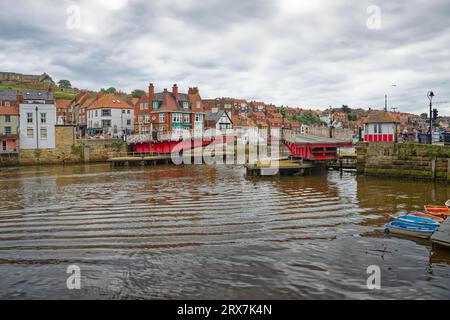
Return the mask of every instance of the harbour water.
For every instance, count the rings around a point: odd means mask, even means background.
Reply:
[[[0,298],[6,299],[91,299],[303,299],[368,298],[409,299],[450,298],[450,251],[432,247],[429,241],[386,236],[382,228],[391,215],[422,209],[424,204],[443,204],[450,196],[450,186],[428,182],[361,177],[353,173],[332,172],[304,177],[246,177],[244,168],[233,166],[167,166],[111,169],[109,165],[99,164],[86,166],[13,168],[0,170]],[[80,266],[81,274],[81,290],[67,290],[67,268],[72,265]],[[381,268],[381,290],[367,289],[367,268],[373,264]]]

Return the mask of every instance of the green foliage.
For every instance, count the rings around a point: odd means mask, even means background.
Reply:
[[[133,98],[136,98],[140,99],[145,93],[145,91],[143,90],[137,89],[133,91],[132,94]]]
[[[109,87],[111,88],[106,89],[106,92],[110,94],[114,94],[117,93],[117,89],[113,87]]]
[[[302,124],[309,125],[318,125],[322,124],[319,117],[318,117],[311,112],[308,112],[303,115],[293,115],[287,118],[291,121],[295,121],[298,122]]]
[[[351,110],[347,105],[343,105],[342,108],[342,112],[349,114],[351,111]]]
[[[68,89],[72,88],[72,85],[70,81],[68,80],[60,80],[58,83],[59,88],[64,89]]]

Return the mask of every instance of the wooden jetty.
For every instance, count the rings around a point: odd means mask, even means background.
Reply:
[[[131,166],[158,165],[161,164],[171,164],[171,155],[131,155],[129,156],[125,156],[111,157],[108,161],[113,167]]]
[[[248,164],[245,166],[247,171],[247,176],[268,176],[301,175],[305,175],[310,173],[316,167],[311,164],[304,164],[303,162],[296,160],[267,160],[269,161],[264,161],[253,164]]]
[[[438,230],[432,235],[431,239],[433,243],[442,246],[446,247],[450,249],[450,218],[447,219],[447,220],[442,223]]]

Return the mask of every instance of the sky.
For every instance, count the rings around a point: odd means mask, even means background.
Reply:
[[[112,86],[129,92],[135,89],[146,89],[151,81],[159,92],[177,83],[183,93],[190,87],[197,86],[203,98],[232,97],[303,108],[322,109],[347,105],[353,108],[384,108],[384,96],[388,94],[388,106],[402,112],[426,113],[429,107],[427,92],[433,89],[440,115],[450,115],[450,30],[449,26],[450,4],[449,0],[400,0],[396,1],[366,0],[259,0],[64,0],[0,0],[0,71],[40,74],[47,71],[55,80],[70,79],[74,87],[96,90]]]

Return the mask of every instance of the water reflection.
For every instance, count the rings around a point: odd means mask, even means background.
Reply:
[[[333,173],[303,177],[246,177],[244,168],[225,166],[167,166],[111,169],[108,165],[28,168],[1,170],[0,178],[0,272],[11,276],[0,278],[0,297],[7,298],[220,298],[264,299],[269,298],[417,298],[424,294],[428,297],[449,297],[448,281],[450,269],[446,252],[432,247],[429,242],[384,236],[382,228],[389,215],[422,208],[424,204],[445,202],[450,194],[449,187],[430,183],[359,177],[351,173]],[[82,292],[69,292],[65,289],[66,267],[74,263],[80,265],[85,276]],[[385,289],[378,293],[367,291],[365,270],[371,263],[382,267]]]

